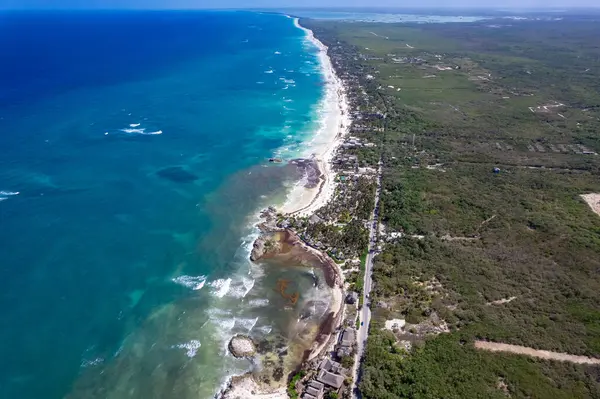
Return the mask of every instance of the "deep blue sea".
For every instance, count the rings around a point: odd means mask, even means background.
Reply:
[[[278,15],[242,12],[57,12],[53,13],[0,13],[0,333],[0,397],[10,399],[97,398],[210,398],[228,375],[247,370],[249,364],[226,355],[226,340],[235,332],[267,334],[282,330],[269,315],[268,289],[260,290],[264,270],[253,270],[246,257],[253,238],[256,212],[263,206],[282,201],[295,172],[283,166],[268,164],[268,158],[277,154],[288,158],[302,152],[302,145],[312,134],[325,88],[316,49],[288,17]]]

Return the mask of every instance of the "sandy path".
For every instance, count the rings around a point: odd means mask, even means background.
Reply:
[[[554,352],[543,350],[539,350],[527,347],[515,345],[491,342],[483,341],[476,341],[474,345],[475,348],[494,352],[505,352],[530,356],[548,360],[566,361],[578,364],[600,364],[600,359],[583,356],[572,355],[564,353]]]

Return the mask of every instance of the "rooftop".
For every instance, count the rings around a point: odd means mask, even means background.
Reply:
[[[306,393],[311,395],[315,397],[319,397],[317,396],[323,391],[318,390],[313,387],[310,386],[306,388]]]
[[[344,381],[344,376],[331,373],[325,370],[320,370],[317,379],[324,384],[334,388],[339,389],[342,385]]]
[[[355,330],[350,328],[346,328],[342,334],[341,338],[340,343],[345,346],[350,346],[354,344],[355,340]]]

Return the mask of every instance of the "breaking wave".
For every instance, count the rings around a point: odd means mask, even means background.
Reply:
[[[119,131],[129,134],[151,135],[159,135],[163,133],[163,131],[161,130],[149,132],[148,131],[147,133],[145,128],[124,128]]]
[[[186,355],[191,358],[192,358],[196,355],[198,350],[201,346],[201,345],[200,341],[196,340],[191,340],[191,341],[181,344],[174,345],[170,348],[179,349],[185,349],[186,351]]]
[[[223,298],[229,291],[231,286],[232,281],[231,277],[227,279],[219,279],[209,283],[210,287],[214,289],[214,295],[219,298]]]
[[[173,278],[171,281],[177,284],[190,288],[194,290],[199,290],[205,286],[206,280],[206,276],[191,276],[184,275]]]

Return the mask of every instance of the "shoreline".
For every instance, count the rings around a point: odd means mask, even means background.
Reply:
[[[338,149],[343,143],[344,137],[348,135],[351,122],[349,114],[350,109],[345,87],[335,70],[328,54],[328,47],[316,38],[313,31],[300,25],[299,18],[288,16],[288,18],[293,18],[295,26],[304,31],[309,41],[313,43],[319,50],[319,58],[327,84],[331,86],[322,101],[331,104],[334,114],[325,122],[329,135],[324,136],[329,139],[315,156],[321,175],[319,186],[311,189],[297,184],[288,195],[288,201],[280,208],[281,213],[297,216],[311,216],[322,207],[329,203],[335,193],[335,181],[337,174],[330,165]],[[308,245],[296,235],[298,245],[305,251],[311,253],[335,272],[335,283],[330,285],[332,292],[331,304],[329,310],[333,320],[329,328],[331,332],[321,332],[316,338],[310,353],[303,363],[308,362],[320,356],[325,348],[329,347],[329,342],[332,334],[340,325],[344,307],[344,275],[338,264],[326,254]],[[328,338],[323,342],[319,342],[324,336]]]
[[[284,214],[299,216],[310,216],[329,202],[335,193],[335,179],[337,174],[331,167],[332,159],[348,133],[351,122],[349,115],[349,105],[344,84],[338,77],[327,53],[328,48],[315,37],[313,32],[299,24],[299,19],[286,15],[289,19],[294,19],[294,25],[305,33],[306,37],[319,51],[318,55],[325,80],[326,93],[321,101],[327,113],[317,134],[307,144],[315,146],[311,155],[319,168],[320,177],[318,186],[313,188],[305,188],[301,181],[297,182],[287,195],[286,201],[276,210]],[[329,268],[333,273],[333,281],[330,285],[332,293],[328,320],[321,325],[309,352],[307,351],[300,367],[321,355],[324,349],[329,347],[332,335],[341,323],[344,305],[344,276],[339,266],[326,254],[305,244],[294,232],[290,231],[294,238],[294,245],[321,260],[324,268]],[[242,375],[231,376],[224,390],[218,393],[214,398],[227,399],[288,399],[286,385],[275,390],[268,390],[258,384],[250,372]],[[268,229],[263,230],[258,223],[260,232],[255,242],[269,234]]]
[[[302,369],[316,358],[322,356],[324,351],[331,347],[335,340],[337,331],[343,319],[344,311],[344,281],[343,274],[338,264],[326,254],[307,245],[292,229],[278,228],[275,224],[275,210],[271,208],[263,212],[262,217],[264,221],[259,227],[261,233],[255,243],[251,259],[255,261],[261,261],[276,259],[312,259],[318,263],[323,272],[325,285],[330,289],[330,301],[328,305],[325,318],[317,325],[317,333],[312,339],[310,347],[305,348],[300,362],[296,368],[287,370],[286,377]],[[288,399],[287,384],[273,386],[257,378],[253,370],[243,374],[230,376],[228,381],[222,387],[216,398],[221,399]],[[270,241],[271,245],[260,245],[265,243]]]
[[[335,180],[336,174],[331,167],[331,162],[337,150],[343,142],[343,138],[347,135],[351,121],[349,117],[349,106],[345,87],[337,75],[329,57],[327,53],[328,48],[314,36],[312,31],[300,25],[298,18],[294,18],[294,25],[305,32],[307,39],[318,48],[319,52],[318,56],[325,76],[327,92],[321,102],[328,113],[319,132],[308,144],[312,144],[317,141],[313,154],[321,175],[318,187],[305,189],[299,181],[290,191],[284,204],[278,209],[281,213],[299,216],[309,216],[329,202],[335,191]]]

